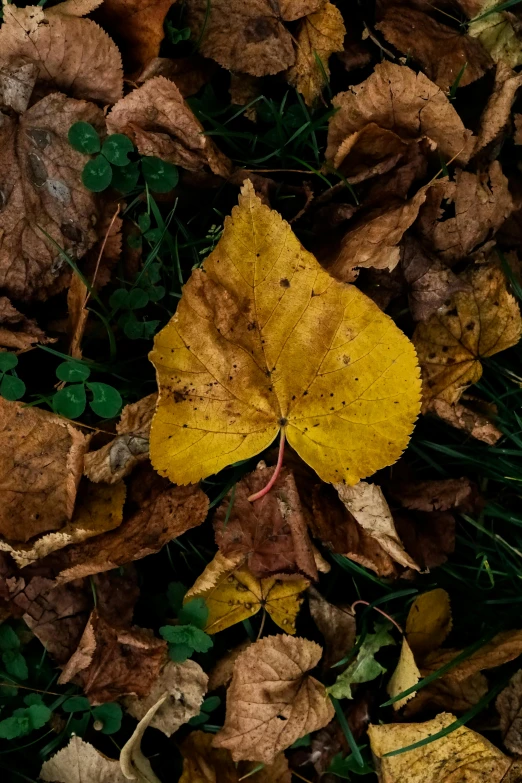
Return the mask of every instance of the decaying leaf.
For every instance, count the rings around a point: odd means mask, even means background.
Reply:
[[[389,633],[389,624],[375,625],[375,632],[367,634],[360,647],[356,657],[338,677],[334,684],[327,689],[329,694],[339,699],[353,699],[352,685],[368,682],[373,680],[386,671],[385,667],[375,660],[375,655],[383,647],[396,643]]]
[[[498,633],[478,650],[452,668],[444,677],[455,681],[462,682],[475,673],[502,665],[517,658],[522,652],[522,630],[511,630]],[[445,663],[452,660],[462,651],[442,648],[434,651],[425,656],[423,662],[423,669],[434,671],[439,668]]]
[[[250,638],[246,640],[232,649],[219,659],[209,673],[208,690],[210,692],[222,687],[228,686],[233,674],[234,669],[237,658],[251,643]]]
[[[455,550],[455,534],[456,524],[454,515],[448,512],[419,512],[405,513],[399,509],[394,511],[394,520],[397,531],[407,551],[423,571],[442,565]]]
[[[478,495],[477,486],[467,478],[419,481],[396,481],[390,482],[389,491],[392,497],[399,501],[402,506],[407,509],[429,512],[445,511],[457,508],[463,511],[470,512],[476,510]]]
[[[317,11],[305,17],[301,23],[296,38],[296,48],[295,65],[290,69],[287,75],[288,80],[301,92],[307,105],[312,105],[321,94],[330,74],[328,63],[330,56],[335,52],[342,51],[346,30],[340,10],[328,1]]]
[[[212,62],[197,55],[187,57],[174,59],[161,57],[154,57],[147,64],[137,79],[137,84],[142,84],[148,80],[157,76],[161,76],[174,81],[184,99],[197,93],[202,86],[207,83],[217,66]]]
[[[448,593],[440,587],[420,595],[415,599],[409,611],[406,624],[406,639],[414,655],[421,659],[427,654],[441,646],[452,629],[452,621],[450,601]]]
[[[2,486],[2,501],[0,509],[0,534],[12,542],[26,542],[36,535],[59,529],[69,522],[72,518],[78,484],[81,476],[83,456],[89,441],[76,427],[55,415],[35,408],[25,408],[21,403],[9,402],[0,397],[0,474]]]
[[[296,574],[317,580],[317,571],[311,542],[308,536],[306,521],[293,474],[284,468],[280,473],[271,491],[261,499],[251,502],[247,499],[267,485],[275,469],[259,464],[255,471],[236,484],[233,497],[226,497],[217,510],[214,519],[214,528],[216,532],[216,542],[225,557],[234,559],[240,555],[254,577],[261,579],[275,575]]]
[[[466,781],[470,783],[501,783],[505,774],[511,765],[511,760],[482,736],[463,726],[450,733],[444,737],[409,752],[386,758],[385,754],[427,738],[446,728],[457,719],[450,713],[441,713],[432,720],[416,724],[398,724],[370,725],[368,732],[372,750],[379,763],[379,778],[382,783],[443,783],[452,779]]]
[[[162,783],[153,771],[149,761],[144,755],[141,749],[141,742],[145,731],[151,723],[155,715],[165,702],[169,694],[164,694],[147,712],[138,724],[133,734],[123,747],[120,756],[120,766],[124,776],[128,780],[136,780],[140,783]]]
[[[103,755],[90,744],[78,736],[73,734],[70,739],[68,745],[44,762],[39,775],[40,779],[52,783],[92,783],[127,783],[127,779],[121,771],[119,762]]]
[[[470,268],[460,277],[472,287],[470,291],[458,292],[444,305],[426,321],[418,324],[413,337],[423,374],[423,398],[425,407],[435,398],[449,404],[457,403],[465,388],[479,380],[482,374],[481,358],[491,356],[516,344],[520,338],[522,323],[517,302],[507,289],[505,276],[498,266],[487,264]]]
[[[486,416],[477,411],[472,409],[461,403],[457,403],[452,405],[441,399],[432,399],[426,408],[425,412],[429,414],[433,414],[452,426],[465,432],[477,439],[490,445],[494,445],[503,435],[502,431],[496,427],[492,421]]]
[[[0,296],[0,350],[23,352],[32,348],[38,343],[43,344],[47,344],[55,341],[51,338],[47,337],[43,330],[39,328],[35,320],[27,317],[17,310],[11,303],[7,297]]]
[[[213,747],[213,735],[202,731],[192,731],[181,745],[180,749],[183,756],[183,770],[178,783],[219,783],[238,783],[238,772],[230,754],[227,750]]]
[[[474,150],[475,154],[493,141],[497,139],[509,122],[512,106],[519,88],[522,84],[522,75],[514,73],[504,62],[499,62],[497,66],[494,89],[490,96],[481,118],[478,136]]]
[[[229,749],[235,762],[242,759],[272,763],[278,753],[291,745],[294,741],[308,733],[322,728],[332,719],[334,712],[323,685],[306,673],[318,663],[321,656],[320,646],[308,640],[284,635],[264,637],[252,645],[238,657],[231,684],[227,693],[227,707],[225,725],[215,738],[214,746]]]
[[[392,698],[396,696],[417,684],[421,678],[421,673],[416,663],[414,655],[410,646],[405,637],[402,642],[401,652],[397,666],[387,686],[387,693]],[[408,701],[415,697],[415,693],[412,693],[393,703],[393,709],[399,710],[406,705]]]
[[[502,62],[512,68],[519,66],[522,62],[522,44],[518,34],[518,24],[517,17],[509,13],[493,12],[483,16],[485,12],[501,4],[494,0],[480,0],[480,3],[475,3],[475,12],[470,15],[476,18],[471,19],[468,29],[469,35],[478,39],[484,48],[491,56],[495,62]]]
[[[324,638],[325,643],[322,664],[323,670],[328,670],[346,655],[355,644],[356,628],[355,614],[350,607],[342,607],[329,603],[315,588],[310,587],[307,594],[310,613],[314,621]]]
[[[510,680],[508,685],[502,690],[496,700],[496,707],[500,717],[500,723],[503,741],[504,745],[509,752],[518,756],[522,755],[522,670],[519,670]]]
[[[17,114],[22,114],[28,107],[36,81],[38,69],[35,63],[16,58],[0,66],[0,110],[12,110]]]
[[[357,289],[335,282],[302,246],[279,215],[260,203],[249,180],[245,181],[239,205],[226,220],[224,234],[201,270],[194,270],[171,322],[157,335],[151,358],[157,369],[160,397],[151,432],[151,460],[159,473],[180,484],[197,481],[235,461],[255,455],[272,443],[281,428],[295,450],[324,480],[353,482],[396,460],[407,443],[418,410],[416,357],[408,340],[380,310]],[[321,344],[310,338],[321,333]]]
[[[176,663],[169,661],[151,689],[144,698],[126,697],[123,702],[127,712],[138,720],[142,720],[150,709],[167,693],[167,698],[162,703],[150,721],[151,726],[170,736],[193,717],[198,715],[207,689],[208,678],[197,662],[187,659],[184,663]]]

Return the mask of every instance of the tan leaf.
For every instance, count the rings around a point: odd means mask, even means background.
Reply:
[[[125,697],[123,703],[127,712],[139,721],[143,719],[148,711],[167,693],[167,698],[156,711],[150,722],[151,726],[170,736],[193,717],[198,715],[207,689],[208,677],[197,663],[191,660],[187,660],[183,663],[176,663],[169,661],[165,666],[159,677],[144,698],[130,697]]]
[[[406,552],[403,545],[398,536],[389,507],[380,488],[376,485],[361,481],[352,487],[340,484],[335,485],[341,500],[363,529],[369,533],[395,561],[408,568],[420,570],[418,566]]]
[[[260,464],[253,473],[247,475],[236,484],[233,497],[227,496],[217,510],[214,519],[216,542],[224,556],[230,560],[240,555],[255,578],[263,579],[274,575],[297,574],[317,580],[317,572],[311,542],[308,536],[306,521],[292,471],[282,470],[270,492],[261,499],[251,502],[247,499],[267,485],[275,470]]]
[[[68,15],[80,17],[88,15],[90,13],[100,6],[103,0],[65,0],[50,8],[46,9],[47,14],[52,16],[56,14],[61,15]]]
[[[522,652],[522,630],[514,630],[497,633],[491,640],[470,656],[454,666],[443,678],[460,682],[479,672],[500,666],[517,658]],[[443,649],[425,655],[422,668],[433,672],[446,663],[453,660],[462,651],[453,649]]]
[[[32,348],[38,343],[42,344],[46,344],[56,341],[52,338],[47,337],[44,331],[39,328],[35,320],[29,318],[24,315],[15,308],[7,297],[0,296],[0,350],[8,350],[22,353]]]
[[[227,176],[231,170],[230,161],[218,149],[210,137],[204,134],[203,128],[184,100],[176,84],[168,79],[158,76],[145,82],[142,86],[130,93],[116,104],[107,118],[107,126],[110,133],[123,133],[132,138],[142,155],[159,157],[191,171],[202,170],[206,165],[216,174]]]
[[[217,66],[212,62],[197,55],[174,59],[159,57],[155,57],[147,64],[136,80],[139,85],[154,77],[161,76],[174,81],[184,99],[198,92],[201,87],[209,81]]]
[[[178,783],[238,783],[239,774],[230,754],[227,750],[213,747],[213,735],[197,730],[190,733],[182,743],[180,747],[183,758],[183,770]]]
[[[400,656],[397,666],[387,686],[387,693],[392,698],[398,695],[404,691],[417,684],[421,678],[421,673],[416,664],[414,655],[406,638],[403,638]],[[414,692],[393,703],[393,709],[397,711],[406,705],[408,701],[416,697]]]
[[[410,718],[422,712],[437,712],[441,710],[450,710],[455,713],[460,714],[467,711],[477,704],[489,691],[488,679],[482,673],[476,673],[461,681],[457,681],[443,677],[438,678],[431,684],[418,691],[406,705],[402,713],[403,718]],[[434,672],[424,669],[421,665],[421,676],[425,677]]]
[[[520,338],[522,323],[517,302],[507,289],[505,276],[500,268],[491,264],[470,268],[460,277],[471,286],[471,290],[454,294],[449,303],[444,305],[426,321],[418,324],[413,337],[423,374],[423,395],[425,408],[435,397],[449,404],[457,403],[465,388],[479,380],[482,374],[481,358],[491,356],[516,344]]]
[[[349,652],[355,643],[356,629],[356,623],[354,613],[350,607],[335,606],[322,597],[320,593],[314,588],[310,587],[307,594],[310,613],[324,639],[325,644],[322,664],[323,670],[329,669]]]
[[[474,150],[475,154],[498,137],[508,124],[510,118],[512,106],[519,88],[522,84],[522,75],[514,73],[509,67],[500,61],[497,66],[494,89],[489,98],[481,117],[478,135]]]
[[[510,753],[517,755],[522,755],[522,670],[520,670],[513,675],[508,684],[501,692],[496,699],[496,708],[500,716],[500,724],[502,735],[504,745]]]
[[[81,259],[97,239],[98,206],[94,195],[80,184],[80,177],[86,157],[72,148],[67,139],[68,129],[77,121],[90,122],[99,132],[104,128],[103,113],[92,104],[70,99],[55,93],[44,98],[31,107],[19,120],[0,112],[0,201],[4,204],[0,214],[0,286],[14,299],[45,299],[61,290],[67,283],[71,274],[69,266],[56,248],[56,244],[75,259]],[[42,233],[48,233],[55,244]]]
[[[123,78],[120,53],[114,43],[105,32],[92,21],[67,14],[45,12],[41,6],[27,6],[21,9],[13,5],[4,9],[4,22],[0,30],[0,66],[13,59],[23,57],[35,63],[38,68],[38,81],[52,91],[63,91],[72,97],[104,103],[113,103],[121,97],[123,88]],[[75,56],[65,56],[72,50]]]
[[[465,432],[477,439],[490,445],[494,445],[503,435],[502,431],[497,428],[489,418],[459,403],[452,405],[441,399],[432,399],[424,412],[434,414],[452,426]]]
[[[11,109],[18,114],[25,112],[28,107],[36,81],[38,70],[36,64],[18,58],[0,66],[0,109]]]
[[[400,724],[370,725],[368,732],[372,750],[379,763],[379,778],[382,783],[444,783],[452,779],[477,783],[500,783],[511,764],[511,760],[483,737],[465,727],[461,727],[442,738],[409,752],[386,758],[385,754],[427,738],[446,728],[457,719],[450,713],[441,713],[432,720],[417,724]]]
[[[81,474],[84,453],[89,440],[70,423],[53,414],[0,398],[0,479],[2,486],[2,502],[0,506],[0,534],[12,541],[27,541],[35,535],[62,528],[72,518],[77,489]]]
[[[241,555],[234,556],[233,558],[227,558],[218,550],[213,559],[205,568],[185,595],[185,600],[213,589],[224,576],[227,576],[239,566],[243,559]]]
[[[216,736],[214,746],[230,749],[234,762],[243,759],[272,763],[279,752],[287,748],[297,739],[326,725],[334,715],[333,707],[327,699],[324,686],[306,673],[317,665],[321,655],[321,648],[316,644],[305,639],[279,635],[264,638],[253,644],[238,657],[231,684],[228,690],[225,726]]]
[[[138,724],[133,734],[123,747],[120,756],[120,766],[125,779],[136,780],[140,783],[163,783],[153,771],[149,761],[144,755],[141,749],[141,743],[145,731],[151,723],[155,715],[167,699],[169,695],[166,693],[154,704],[150,708]]]
[[[328,1],[317,11],[305,17],[301,23],[296,36],[296,43],[297,49],[294,66],[288,71],[287,78],[290,83],[295,85],[297,89],[303,96],[306,104],[311,106],[321,94],[328,81],[330,72],[328,63],[331,55],[335,52],[342,51],[346,30],[340,10]]]
[[[452,620],[449,594],[441,588],[437,588],[417,596],[410,608],[406,623],[406,638],[413,653],[420,659],[430,652],[440,647],[452,629]]]
[[[251,640],[247,639],[228,652],[221,658],[217,662],[209,673],[208,690],[210,692],[222,687],[227,686],[232,678],[236,661],[239,655],[251,645]]]
[[[345,138],[338,148],[332,161],[333,166],[344,174],[351,184],[356,184],[369,178],[386,173],[390,170],[406,155],[409,145],[417,143],[402,138],[393,131],[382,128],[374,122],[370,122]]]
[[[393,46],[419,63],[427,76],[445,92],[449,90],[463,68],[459,86],[463,87],[482,77],[493,64],[492,59],[477,40],[435,20],[427,14],[406,5],[399,4],[389,6],[382,20],[376,27]]]
[[[350,135],[372,122],[407,139],[426,136],[436,143],[441,153],[448,158],[458,157],[459,161],[464,162],[468,159],[471,148],[471,132],[466,130],[452,104],[440,89],[422,73],[416,74],[412,69],[385,61],[377,65],[372,74],[367,80],[334,98],[333,103],[338,110],[329,121],[328,144],[326,155],[327,160],[332,160],[343,141]]]
[[[108,758],[95,749],[91,744],[86,742],[78,736],[73,734],[70,739],[68,745],[44,762],[39,775],[41,780],[51,783],[97,783],[126,783],[127,779],[121,772],[119,761]]]

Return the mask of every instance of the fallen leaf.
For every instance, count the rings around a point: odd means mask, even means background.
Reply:
[[[399,537],[403,542],[406,550],[423,571],[434,568],[446,562],[449,555],[455,551],[455,531],[456,525],[455,518],[451,513],[427,512],[415,512],[411,514],[402,513],[394,510],[394,521]]]
[[[420,660],[427,654],[441,646],[451,631],[452,623],[450,600],[448,593],[439,587],[416,597],[410,608],[407,619],[405,632],[407,641],[413,654]]]
[[[435,182],[427,192],[425,202],[420,210],[416,228],[431,249],[447,264],[460,260],[492,237],[513,211],[513,201],[509,191],[507,178],[503,175],[499,161],[493,161],[487,171],[477,174],[457,170],[455,181],[441,180]],[[444,205],[454,205],[454,217],[445,218]]]
[[[352,685],[368,682],[375,679],[387,670],[375,658],[375,654],[383,647],[396,643],[389,633],[389,624],[385,623],[381,625],[376,624],[374,633],[368,633],[362,642],[356,657],[338,677],[334,684],[327,689],[328,693],[338,699],[353,699]]]
[[[400,656],[397,666],[387,685],[387,693],[392,698],[414,686],[420,681],[422,675],[415,661],[414,655],[406,638],[403,638]],[[414,692],[393,703],[393,709],[397,711],[406,705],[408,701],[415,697]]]
[[[260,88],[260,80],[256,77],[241,73],[231,73],[229,91],[231,103],[240,106],[246,106],[261,95]],[[257,122],[257,110],[255,105],[246,109],[244,113],[245,117],[253,122]]]
[[[235,663],[238,657],[251,643],[249,638],[228,652],[221,658],[217,662],[211,670],[209,674],[208,689],[209,693],[219,688],[228,686],[233,674]]]
[[[225,230],[215,250],[205,261],[204,270],[194,270],[173,319],[156,337],[151,359],[157,368],[160,396],[151,431],[151,460],[157,471],[179,484],[196,481],[234,462],[255,455],[272,443],[281,429],[297,452],[325,481],[354,481],[397,459],[406,444],[418,410],[416,362],[411,344],[384,314],[358,290],[334,281],[302,246],[279,215],[262,205],[248,179],[243,187],[239,205],[225,221]],[[310,335],[320,333],[322,342],[310,347]]]
[[[167,698],[155,713],[150,722],[151,726],[160,730],[169,737],[192,718],[198,715],[207,689],[208,678],[197,662],[190,660],[181,663],[167,662],[159,677],[144,698],[129,696],[124,698],[123,703],[127,712],[139,721],[143,719],[150,708],[154,706],[166,692]]]
[[[140,781],[138,783],[162,783],[153,771],[149,761],[144,755],[141,749],[141,743],[145,731],[151,723],[155,715],[167,699],[168,694],[164,694],[147,712],[138,724],[133,734],[123,747],[120,756],[120,766],[124,776],[127,779]]]
[[[507,289],[505,276],[500,268],[491,264],[469,268],[461,277],[471,287],[470,291],[455,293],[453,297],[426,321],[418,323],[413,337],[423,374],[423,401],[425,409],[432,399],[441,400],[451,405],[458,402],[465,388],[479,380],[482,375],[481,358],[491,356],[516,344],[520,338],[522,323],[517,302]]]
[[[0,66],[17,58],[24,58],[38,66],[38,82],[52,92],[61,91],[75,98],[112,104],[121,97],[123,89],[123,77],[120,54],[115,44],[103,30],[91,20],[57,12],[49,13],[40,6],[26,6],[20,9],[13,5],[4,9],[4,19],[0,32]],[[66,56],[64,53],[74,51],[74,56]]]
[[[409,146],[415,142],[405,140],[392,131],[382,128],[373,121],[346,137],[340,145],[332,161],[332,165],[345,175],[350,184],[356,184],[372,177],[383,174],[395,167],[400,160],[405,156]]]
[[[477,40],[468,35],[464,35],[453,28],[441,23],[419,10],[400,4],[388,7],[384,16],[376,27],[393,46],[419,63],[427,76],[446,93],[454,83],[462,70],[459,87],[463,87],[482,77],[493,64],[492,59]]]
[[[324,639],[324,644],[322,664],[323,671],[328,670],[349,652],[355,643],[356,631],[356,623],[354,613],[350,607],[337,606],[328,602],[315,588],[311,587],[307,591],[309,609],[311,616]]]
[[[510,753],[517,755],[522,755],[522,670],[518,670],[511,678],[508,685],[504,688],[498,696],[495,703],[498,712],[500,716],[500,726],[502,734],[502,740],[504,745]]]
[[[27,541],[36,535],[59,529],[72,519],[77,489],[81,475],[83,458],[89,440],[73,425],[51,413],[0,398],[0,473],[2,485],[2,503],[0,509],[0,534],[10,541]]]
[[[97,240],[98,205],[94,194],[81,185],[80,178],[86,157],[72,148],[67,139],[68,129],[77,121],[90,122],[100,133],[104,126],[103,113],[92,104],[67,98],[56,92],[37,102],[18,119],[0,112],[0,189],[3,206],[0,215],[0,285],[11,298],[22,300],[35,298],[42,299],[60,291],[67,283],[71,274],[69,266],[55,246],[60,246],[70,257],[80,260]],[[0,30],[0,37],[5,28],[5,23]],[[55,243],[45,237],[46,232]]]
[[[218,550],[213,559],[207,565],[204,570],[196,580],[192,587],[185,593],[185,600],[212,589],[221,581],[222,577],[229,574],[241,564],[242,556],[236,556],[230,559],[226,557]]]
[[[497,667],[516,659],[522,652],[522,630],[511,630],[498,633],[478,650],[456,665],[444,676],[444,680],[450,680],[461,682],[473,675],[484,670]],[[462,650],[441,648],[426,655],[423,661],[423,669],[430,671],[435,671],[447,662],[452,661]]]
[[[338,110],[329,121],[328,142],[325,159],[332,160],[340,146],[346,138],[369,123],[375,123],[380,127],[393,131],[402,138],[410,139],[426,136],[434,142],[442,154],[449,159],[456,157],[461,162],[467,162],[471,149],[471,132],[466,129],[451,103],[442,91],[422,73],[416,74],[412,69],[385,61],[376,66],[371,76],[363,82],[336,96],[332,103]]]
[[[60,750],[44,762],[39,774],[39,778],[50,783],[83,783],[87,781],[91,783],[127,783],[127,778],[122,774],[119,762],[103,755],[90,744],[74,734],[70,738],[68,745]]]
[[[466,712],[477,704],[488,692],[490,688],[487,678],[482,673],[477,673],[460,681],[443,678],[438,678],[434,682],[415,693],[413,698],[406,705],[402,713],[403,718],[408,719],[420,713],[435,712],[442,710],[451,710],[455,713],[460,714]],[[421,664],[420,670],[422,677],[428,676],[433,671],[425,669]]]
[[[215,736],[214,747],[229,749],[235,762],[243,759],[263,762],[269,764],[273,762],[278,753],[290,746],[297,739],[326,725],[334,715],[333,707],[327,698],[324,686],[306,673],[317,665],[322,653],[320,646],[309,640],[282,635],[264,638],[254,643],[238,657],[231,684],[227,693],[227,708],[224,728]]]
[[[54,342],[54,339],[47,337],[44,331],[40,329],[36,321],[24,315],[15,308],[7,297],[0,296],[0,351],[5,350],[19,352],[24,352],[34,347],[37,343],[45,345]]]
[[[240,555],[253,576],[260,579],[276,575],[282,576],[296,574],[317,580],[318,576],[311,542],[308,536],[306,521],[292,472],[283,468],[270,492],[258,500],[251,502],[247,499],[266,486],[276,469],[259,465],[254,472],[247,475],[235,485],[234,494],[227,496],[217,510],[214,519],[214,527],[217,545],[226,558],[233,559]]]
[[[452,779],[473,782],[501,783],[512,761],[482,736],[463,726],[458,728],[441,739],[406,753],[386,758],[386,754],[427,738],[451,725],[456,719],[451,713],[441,713],[432,720],[417,724],[396,724],[370,725],[368,733],[372,750],[378,761],[380,783],[443,783]]]
[[[150,60],[137,78],[137,83],[142,84],[153,77],[162,76],[174,82],[184,99],[197,93],[210,79],[216,68],[215,64],[197,55],[187,57],[174,59],[159,57],[155,57]]]
[[[503,435],[502,431],[497,428],[490,419],[471,409],[460,403],[451,405],[441,399],[432,399],[424,412],[434,414],[452,426],[465,432],[477,439],[490,445],[495,445]]]
[[[210,136],[204,134],[204,129],[185,102],[176,84],[163,76],[159,76],[148,80],[140,87],[134,90],[116,104],[107,117],[107,127],[110,133],[123,133],[131,138],[142,155],[159,157],[171,163],[192,171],[198,171],[208,166],[213,173],[226,177],[231,173],[231,162],[218,149]]]
[[[480,127],[474,151],[475,154],[493,141],[497,139],[508,124],[510,118],[512,106],[519,88],[522,84],[522,75],[514,73],[509,67],[500,61],[497,66],[494,89],[489,98],[480,120]]]
[[[291,581],[283,581],[273,578],[257,579],[244,567],[231,572],[227,570],[218,578],[214,586],[207,591],[199,589],[196,593],[193,587],[186,597],[203,597],[209,610],[208,618],[203,630],[212,635],[253,616],[262,609],[268,612],[274,622],[288,633],[295,634],[295,620],[303,600],[301,594],[310,585],[307,579],[299,579]]]
[[[317,11],[305,17],[300,24],[296,37],[296,48],[295,65],[288,70],[287,78],[303,96],[306,104],[310,106],[319,98],[329,79],[330,72],[328,63],[331,55],[335,52],[343,51],[343,44],[346,30],[340,10],[328,1]]]
[[[38,70],[35,63],[16,59],[0,66],[0,109],[12,110],[17,114],[21,114],[27,110],[33,91],[36,81]]]
[[[361,481],[353,487],[340,484],[336,485],[340,499],[364,530],[381,545],[391,558],[405,567],[420,570],[418,566],[406,552],[395,528],[392,515],[381,488],[376,485]]]
[[[192,732],[185,738],[180,747],[183,758],[183,770],[178,783],[219,783],[238,783],[238,772],[230,754],[227,750],[213,747],[213,735],[199,730]]]
[[[493,12],[481,18],[471,19],[468,28],[469,35],[478,39],[483,47],[491,56],[495,62],[502,62],[512,68],[522,65],[522,50],[521,41],[518,35],[518,21],[515,15],[508,13],[497,13]],[[480,17],[488,10],[500,4],[496,0],[482,0],[481,8],[476,15]]]
[[[444,511],[457,508],[468,513],[477,510],[478,493],[477,486],[466,477],[452,479],[417,481],[391,481],[389,487],[389,494],[399,502],[404,508],[428,512],[437,511]]]

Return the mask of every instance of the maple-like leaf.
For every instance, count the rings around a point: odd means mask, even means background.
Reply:
[[[355,613],[348,607],[337,606],[328,602],[315,588],[310,587],[308,591],[308,603],[311,616],[324,638],[325,645],[322,666],[324,671],[328,670],[349,652],[355,643],[356,629]]]
[[[121,771],[119,762],[103,755],[90,744],[78,736],[73,734],[70,739],[68,745],[44,762],[39,775],[40,779],[49,783],[83,783],[87,781],[91,783],[127,783],[127,779]]]
[[[452,620],[449,594],[439,587],[416,597],[410,608],[406,623],[406,638],[414,654],[420,658],[441,646],[452,629]]]
[[[384,646],[395,644],[394,640],[389,633],[389,624],[375,625],[375,632],[367,634],[360,647],[356,657],[338,677],[335,683],[327,689],[329,694],[339,699],[347,698],[352,699],[352,685],[372,681],[387,670],[375,658],[375,654]]]
[[[334,5],[327,1],[319,10],[305,17],[301,23],[296,38],[296,50],[295,64],[289,71],[287,75],[288,80],[301,92],[307,105],[312,105],[321,94],[328,81],[330,72],[328,62],[331,55],[335,52],[342,51],[346,30],[340,10]]]
[[[442,738],[408,752],[389,757],[386,754],[427,738],[445,729],[457,719],[450,713],[442,713],[426,723],[370,725],[368,733],[372,750],[379,763],[379,776],[381,783],[443,783],[452,779],[465,781],[471,783],[501,783],[512,761],[482,736],[463,726],[453,731]]]
[[[194,482],[238,460],[251,457],[271,444],[281,429],[292,447],[326,481],[346,481],[350,484],[397,459],[406,444],[419,408],[416,360],[411,343],[379,309],[356,289],[334,281],[302,246],[279,215],[262,204],[247,179],[238,205],[226,220],[223,236],[201,270],[195,270],[185,287],[176,314],[157,336],[151,358],[157,369],[160,398],[151,431],[151,460],[158,472],[179,484]]]
[[[414,655],[406,638],[403,638],[399,660],[392,676],[387,685],[387,692],[390,697],[395,697],[418,683],[422,675],[416,663]],[[393,703],[394,710],[400,710],[410,699],[414,698],[415,693],[411,693]]]
[[[506,287],[506,279],[501,269],[492,263],[469,268],[460,278],[470,285],[470,290],[457,293],[425,322],[418,323],[413,337],[423,374],[423,397],[425,407],[434,397],[450,404],[457,402],[466,387],[478,381],[482,375],[481,358],[491,356],[516,344],[520,338],[522,323],[518,304]]]
[[[309,640],[283,635],[265,637],[253,644],[237,658],[232,681],[227,693],[227,708],[224,728],[216,735],[214,746],[229,749],[234,761],[245,760],[259,761],[268,764],[272,763],[279,752],[287,748],[297,739],[324,726],[332,719],[334,712],[323,685],[306,673],[318,663],[322,652],[320,646]]]

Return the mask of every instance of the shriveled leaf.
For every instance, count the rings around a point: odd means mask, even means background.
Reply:
[[[418,387],[416,361],[410,342],[376,306],[357,290],[334,281],[302,246],[279,215],[260,203],[249,180],[245,181],[239,205],[226,220],[224,234],[202,269],[194,271],[171,322],[157,335],[151,358],[157,369],[160,397],[151,432],[151,461],[159,473],[180,484],[197,481],[235,461],[251,457],[271,444],[282,427],[292,448],[325,480],[353,482],[396,460],[407,443],[418,409]],[[311,340],[311,335],[321,333],[321,343]]]
[[[368,733],[372,750],[379,763],[379,775],[382,783],[443,783],[452,779],[475,783],[501,783],[505,774],[511,765],[511,760],[486,739],[466,727],[461,727],[442,738],[409,752],[386,758],[385,754],[427,738],[446,728],[457,719],[453,714],[442,713],[432,720],[417,724],[398,724],[370,725]]]
[[[389,633],[389,624],[375,625],[375,633],[368,633],[358,651],[357,656],[339,676],[334,684],[327,689],[329,694],[339,699],[353,699],[352,685],[372,681],[387,670],[374,658],[381,648],[396,643]]]
[[[417,596],[410,608],[406,623],[406,638],[413,653],[421,659],[425,655],[441,646],[452,629],[452,620],[449,594],[440,587]]]
[[[204,134],[203,128],[184,100],[176,84],[161,75],[148,80],[140,87],[134,90],[116,104],[107,118],[107,128],[112,133],[121,133],[130,137],[143,156],[155,156],[170,163],[192,171],[198,171],[208,166],[212,172],[226,176],[230,173],[230,164],[227,157],[221,153],[210,137]]]
[[[422,675],[416,664],[414,655],[410,646],[406,638],[404,638],[402,644],[399,660],[396,668],[387,686],[387,692],[390,697],[394,697],[418,683]],[[410,699],[414,698],[415,693],[412,693],[393,703],[393,709],[398,710],[405,706]]]
[[[154,704],[153,704],[141,720],[130,738],[122,748],[120,756],[120,766],[124,776],[127,779],[136,780],[140,783],[162,783],[153,771],[149,761],[144,755],[141,749],[141,741],[146,730],[151,723],[155,715],[168,698],[168,694],[166,693]]]
[[[320,646],[303,638],[278,635],[263,638],[252,645],[238,657],[233,676],[227,695],[227,708],[225,724],[214,740],[215,747],[228,748],[235,762],[242,759],[272,763],[279,752],[287,748],[297,739],[310,732],[320,729],[332,719],[334,712],[332,705],[327,699],[324,686],[306,673],[319,662],[321,654]]]
[[[452,405],[441,399],[434,398],[430,402],[424,412],[433,414],[452,426],[489,445],[494,445],[503,435],[502,431],[495,426],[491,419],[477,411],[461,403],[457,403]]]
[[[322,664],[325,671],[344,657],[355,644],[356,624],[354,613],[350,607],[335,606],[322,597],[320,593],[311,586],[308,591],[308,602],[311,616],[324,638],[325,645]]]
[[[389,491],[390,495],[406,509],[428,512],[435,512],[458,508],[463,511],[470,512],[476,510],[479,498],[477,486],[467,478],[463,478],[420,481],[396,481],[390,482]]]
[[[312,105],[321,94],[328,81],[330,72],[328,62],[331,55],[335,52],[342,51],[346,30],[340,10],[334,5],[327,1],[318,11],[305,17],[301,23],[296,38],[296,50],[295,65],[288,71],[287,78],[303,96],[307,105]]]
[[[45,12],[41,6],[27,6],[19,9],[14,5],[4,10],[4,22],[0,30],[0,65],[16,58],[23,58],[35,63],[38,69],[38,81],[52,91],[60,91],[76,98],[114,104],[121,96],[123,87],[123,77],[120,54],[115,44],[103,30],[92,21],[67,14]],[[74,56],[65,56],[64,52],[74,51]]]
[[[373,122],[371,122],[347,136],[339,147],[332,162],[335,167],[344,174],[351,184],[356,184],[372,177],[384,174],[394,168],[407,154],[409,147],[417,142],[402,138],[394,132],[381,127]]]
[[[458,402],[465,388],[479,380],[482,374],[481,358],[491,356],[516,344],[520,337],[522,325],[518,303],[507,290],[505,276],[500,268],[491,264],[468,268],[461,278],[470,285],[470,290],[454,294],[449,303],[444,305],[426,321],[418,324],[413,337],[423,374],[423,399],[425,407],[433,399],[441,400],[451,405]]]
[[[522,755],[522,670],[518,670],[510,680],[508,685],[502,690],[496,700],[496,708],[500,716],[500,724],[502,735],[504,745],[510,753],[517,755]]]
[[[167,693],[168,697],[160,706],[150,721],[151,726],[170,736],[193,717],[198,715],[207,689],[208,677],[197,663],[191,660],[187,660],[182,663],[176,663],[169,661],[150,690],[144,698],[130,697],[125,697],[123,703],[127,712],[139,721],[143,719],[148,711]]]
[[[67,746],[60,750],[43,764],[39,776],[42,780],[51,783],[83,783],[87,781],[91,783],[127,783],[127,779],[121,771],[119,762],[105,756],[95,749],[90,743],[86,742],[77,735],[72,735]]]
[[[474,151],[476,153],[498,138],[509,122],[512,107],[518,90],[522,83],[522,75],[514,73],[509,67],[502,62],[498,62],[495,78],[495,85],[480,120],[480,127]]]
[[[47,337],[44,331],[40,329],[35,320],[27,317],[17,310],[11,303],[7,297],[0,296],[0,349],[11,351],[22,352],[34,347],[37,343],[44,344],[53,343],[55,339]]]

